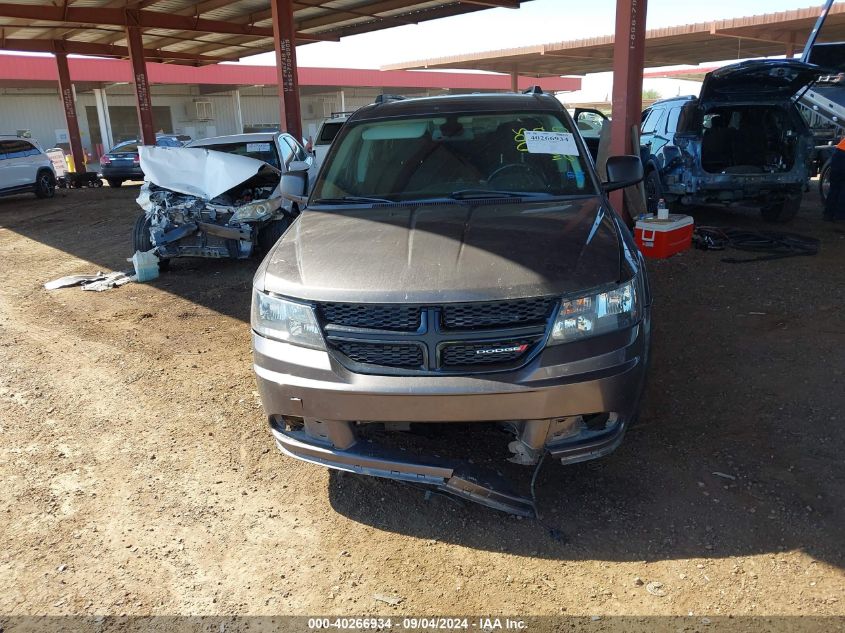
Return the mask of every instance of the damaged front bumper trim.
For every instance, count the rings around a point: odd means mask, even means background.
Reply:
[[[470,471],[469,466],[462,463],[455,464],[434,458],[431,464],[412,463],[383,449],[372,446],[363,447],[361,441],[345,450],[316,445],[303,431],[283,431],[272,427],[272,432],[279,449],[288,456],[333,469],[418,484],[433,486],[440,490],[483,505],[519,516],[530,517],[536,516],[535,506],[532,500],[509,491],[506,481],[494,474],[483,472],[476,468]]]

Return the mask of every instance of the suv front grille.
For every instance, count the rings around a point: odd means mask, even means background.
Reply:
[[[408,306],[400,304],[385,305],[367,304],[325,303],[318,305],[318,311],[323,322],[341,326],[398,331],[416,331],[420,326],[420,316],[423,309],[417,306]]]
[[[523,325],[544,323],[549,317],[556,300],[548,298],[538,298],[484,303],[452,304],[447,304],[442,307],[441,316],[443,328],[450,330],[491,327],[511,326],[517,324]]]
[[[419,369],[423,367],[423,355],[422,348],[416,344],[403,344],[368,342],[357,342],[329,339],[329,342],[341,352],[356,363],[396,368]]]
[[[545,338],[547,327],[558,302],[556,298],[541,297],[506,301],[451,304],[428,306],[396,304],[361,304],[329,303],[317,304],[317,311],[327,342],[338,360],[354,371],[366,373],[460,373],[513,369],[530,360],[535,354]]]
[[[441,349],[440,363],[442,367],[453,368],[512,363],[529,354],[534,346],[541,340],[538,336],[513,340],[502,340],[479,342],[468,342],[453,344],[444,344]]]

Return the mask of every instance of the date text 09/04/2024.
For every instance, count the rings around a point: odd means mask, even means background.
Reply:
[[[331,629],[357,631],[378,631],[395,629],[400,630],[475,630],[487,633],[502,630],[527,631],[527,624],[521,619],[490,617],[471,618],[427,617],[405,617],[400,619],[377,617],[338,617],[334,618],[309,618],[308,623],[309,630],[326,630]]]

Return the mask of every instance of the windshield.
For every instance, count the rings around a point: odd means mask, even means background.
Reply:
[[[596,193],[585,159],[580,151],[569,123],[553,112],[505,113],[457,113],[430,117],[369,121],[347,127],[339,138],[329,163],[316,183],[312,200],[316,202],[367,198],[393,202],[424,200],[434,198],[490,197],[496,194],[513,195],[587,195]]]
[[[240,141],[242,142],[222,143],[215,143],[204,145],[200,142],[191,143],[190,147],[197,148],[203,148],[216,151],[248,157],[265,162],[278,169],[281,169],[278,153],[275,148],[275,143],[271,141]]]

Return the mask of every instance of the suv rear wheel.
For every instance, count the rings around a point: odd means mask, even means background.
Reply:
[[[107,181],[110,187],[114,188],[118,188],[122,186],[123,180],[119,179],[112,178],[108,178]]]
[[[646,208],[648,213],[656,213],[659,200],[664,197],[663,190],[659,175],[656,170],[650,170],[646,175],[644,181],[644,185],[646,196]]]
[[[831,159],[829,159],[822,168],[819,178],[819,190],[820,196],[823,202],[826,202],[830,187]]]
[[[802,193],[790,194],[787,198],[780,202],[765,206],[761,208],[761,214],[764,221],[774,223],[785,223],[791,221],[799,211],[802,199]]]
[[[44,199],[53,197],[55,193],[56,180],[54,175],[49,170],[40,170],[37,175],[34,190],[36,197]]]

